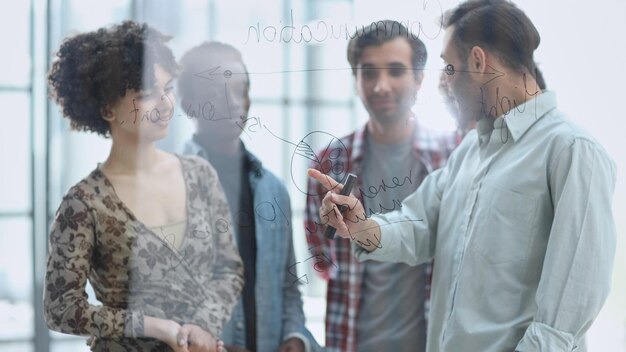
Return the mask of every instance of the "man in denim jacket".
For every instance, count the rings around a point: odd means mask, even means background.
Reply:
[[[248,74],[239,51],[227,44],[216,42],[202,44],[189,50],[181,60],[183,68],[179,81],[179,92],[183,109],[188,116],[197,119],[196,132],[184,148],[184,153],[198,155],[208,160],[216,169],[228,200],[232,218],[231,222],[245,269],[245,283],[241,298],[221,336],[228,351],[279,351],[283,352],[316,351],[321,349],[305,326],[301,295],[288,269],[290,264],[295,262],[292,240],[291,213],[290,202],[286,189],[276,176],[263,167],[258,159],[246,149],[239,137],[243,130],[250,103]]]

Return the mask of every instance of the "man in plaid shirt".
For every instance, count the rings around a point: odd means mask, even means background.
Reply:
[[[359,176],[352,193],[364,203],[367,215],[389,212],[401,206],[401,201],[415,190],[427,174],[443,165],[459,140],[458,135],[435,133],[428,130],[418,123],[411,110],[422,82],[427,53],[424,44],[409,33],[405,27],[394,21],[378,21],[350,40],[347,55],[355,78],[358,93],[369,115],[369,120],[363,127],[351,134],[333,142],[318,154],[317,159],[311,166],[341,183],[349,171]],[[311,254],[316,258],[314,268],[328,281],[326,321],[326,348],[332,351],[425,351],[426,317],[432,264],[411,267],[401,263],[357,262],[352,253],[350,241],[339,237],[329,240],[323,236],[324,228],[318,214],[322,199],[327,191],[315,180],[309,179],[305,217],[305,231]]]

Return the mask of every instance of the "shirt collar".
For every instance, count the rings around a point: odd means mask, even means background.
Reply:
[[[440,146],[435,139],[434,135],[420,125],[416,117],[412,117],[409,123],[413,123],[412,148],[413,153],[418,160],[422,154],[426,152],[440,152]],[[353,160],[358,162],[362,160],[365,150],[365,142],[368,134],[367,123],[355,131],[351,154]]]
[[[553,91],[543,91],[539,96],[531,99],[508,111],[506,115],[494,119],[488,118],[484,118],[477,122],[477,131],[480,145],[489,140],[491,133],[494,129],[507,128],[510,135],[514,142],[520,139],[536,121],[540,119],[557,106],[556,93]]]

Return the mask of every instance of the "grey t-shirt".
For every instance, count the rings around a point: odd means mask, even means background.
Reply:
[[[426,342],[426,325],[424,313],[424,303],[426,278],[425,265],[414,267],[401,263],[385,263],[367,260],[364,264],[364,276],[359,313],[356,324],[357,348],[359,352],[397,351],[424,352]],[[413,157],[412,139],[408,139],[397,144],[389,145],[376,143],[368,136],[366,143],[366,150],[364,162],[363,197],[367,215],[399,209],[401,201],[415,191],[423,165]]]

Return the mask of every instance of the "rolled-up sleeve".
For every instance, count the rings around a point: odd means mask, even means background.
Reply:
[[[609,292],[615,249],[615,231],[612,209],[612,202],[616,171],[614,163],[595,142],[579,138],[558,153],[552,162],[553,167],[549,171],[550,190],[554,206],[554,216],[540,281],[536,295],[537,313],[517,346],[516,351],[524,352],[529,351],[576,351],[586,332],[599,312]]]

